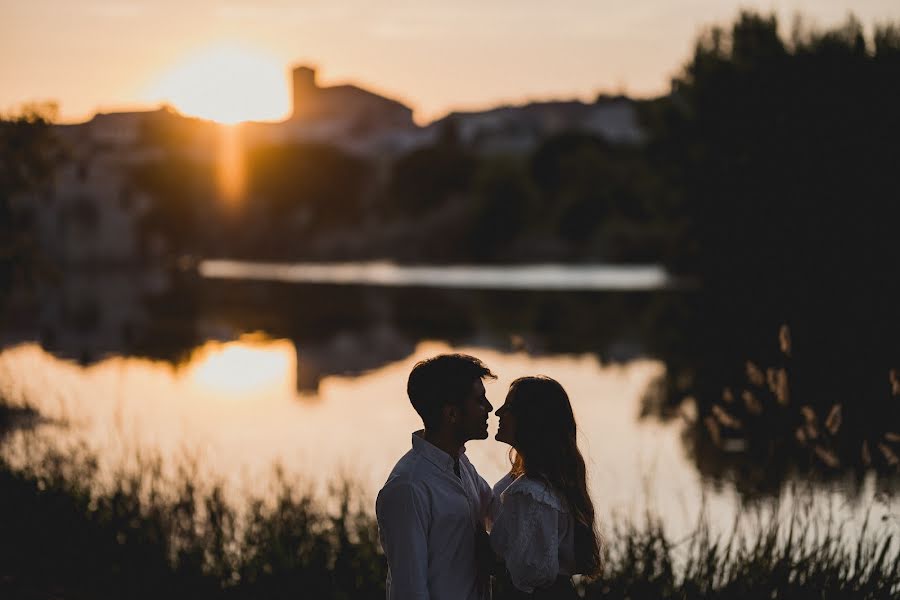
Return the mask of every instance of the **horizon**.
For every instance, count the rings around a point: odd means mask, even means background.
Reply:
[[[650,100],[668,94],[669,90],[664,90],[658,95],[639,96],[622,93],[608,93],[603,90],[599,90],[594,94],[584,98],[568,96],[526,97],[513,101],[503,101],[478,107],[453,109],[445,113],[439,113],[434,118],[426,120],[414,119],[417,127],[426,127],[455,114],[481,113],[508,108],[519,108],[534,104],[551,103],[581,102],[585,104],[594,104],[602,98],[612,99],[625,98],[634,101]],[[185,111],[168,101],[161,101],[154,104],[140,104],[116,106],[103,106],[78,118],[69,119],[55,118],[50,121],[55,125],[81,125],[89,122],[98,116],[131,113],[146,113],[164,110],[173,112],[180,117],[212,122],[221,125],[234,125],[258,123],[280,123],[290,121],[290,112],[286,113],[282,116],[270,119],[250,119],[234,121],[223,121]],[[335,81],[319,87],[325,88],[344,85],[353,85],[390,99],[397,100],[388,92],[383,93],[353,81]],[[23,102],[19,107],[47,105],[57,108],[54,101]],[[298,63],[289,67],[306,66]]]
[[[38,0],[27,5],[9,7],[0,70],[0,111],[8,113],[30,103],[56,103],[59,123],[81,123],[101,113],[156,109],[167,104],[182,114],[220,122],[279,121],[288,117],[290,98],[288,81],[291,65],[316,65],[321,87],[350,83],[410,106],[416,123],[424,126],[453,112],[481,111],[504,106],[556,100],[594,101],[601,94],[646,98],[667,94],[670,82],[690,56],[698,35],[712,25],[729,25],[742,9],[777,15],[780,29],[789,31],[796,14],[814,28],[836,27],[853,14],[870,34],[875,24],[900,20],[900,4],[884,0],[755,2],[696,0],[676,7],[659,0],[603,10],[584,0],[570,0],[551,11],[533,3],[485,8],[468,4],[448,7],[429,1],[410,8],[386,1],[377,8],[354,4],[338,8],[317,0],[299,10],[281,0],[219,6],[209,0],[186,3],[160,2],[95,3],[81,8],[53,0]]]

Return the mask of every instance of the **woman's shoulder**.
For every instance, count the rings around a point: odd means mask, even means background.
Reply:
[[[523,475],[521,475],[509,484],[502,493],[502,497],[506,498],[512,495],[518,495],[548,506],[560,512],[566,512],[565,505],[557,492],[545,481]]]

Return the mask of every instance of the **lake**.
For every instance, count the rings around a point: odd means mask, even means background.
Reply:
[[[895,479],[870,471],[819,475],[787,466],[776,473],[733,466],[740,446],[712,452],[694,439],[696,411],[690,400],[661,411],[660,396],[668,366],[658,350],[669,335],[667,311],[684,293],[656,266],[401,267],[384,263],[325,265],[265,265],[222,261],[202,263],[195,273],[108,272],[68,274],[56,284],[14,297],[0,342],[0,395],[35,406],[45,419],[34,431],[18,430],[6,436],[3,452],[14,456],[30,434],[57,444],[83,443],[97,451],[107,471],[139,455],[159,454],[170,468],[191,460],[205,477],[227,481],[235,494],[265,494],[277,463],[322,495],[335,480],[351,479],[371,502],[397,458],[410,447],[410,433],[421,426],[405,394],[406,377],[415,362],[445,351],[479,356],[500,378],[486,385],[489,401],[498,408],[513,378],[541,373],[559,379],[571,396],[589,469],[590,487],[602,521],[625,517],[641,520],[647,509],[657,514],[675,537],[688,534],[703,510],[718,529],[729,530],[736,516],[792,508],[795,494],[812,493],[818,510],[831,511],[856,528],[867,510],[886,527],[900,528]],[[490,484],[508,469],[508,447],[492,439],[498,423],[491,414],[488,440],[468,443],[467,454]]]

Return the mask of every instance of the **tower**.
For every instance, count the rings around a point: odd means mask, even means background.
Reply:
[[[315,98],[318,88],[316,81],[316,73],[315,69],[307,66],[297,66],[292,71],[292,89],[293,93],[292,106],[292,118],[296,119],[307,116],[314,112]]]

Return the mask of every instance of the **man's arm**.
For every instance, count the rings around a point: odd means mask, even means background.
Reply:
[[[376,512],[382,544],[390,571],[390,579],[389,600],[427,600],[429,596],[427,584],[428,550],[427,540],[430,518],[430,512],[423,496],[407,482],[390,482],[379,492],[376,504]]]
[[[495,498],[491,486],[476,471],[475,476],[475,480],[478,492],[481,508],[481,518],[485,529],[489,532],[499,510],[499,500]]]
[[[475,478],[481,509],[481,526],[476,533],[476,562],[480,574],[496,575],[498,567],[498,559],[491,546],[487,532],[493,527],[493,523],[499,512],[499,499],[494,496],[491,486],[476,471]]]

